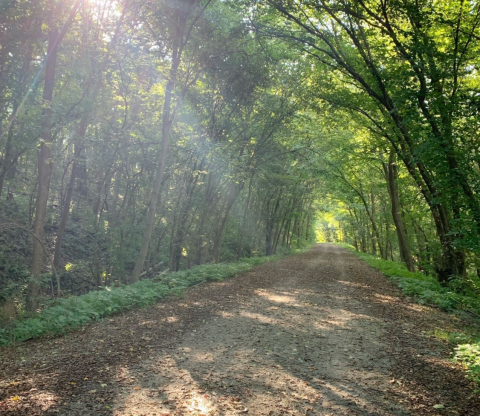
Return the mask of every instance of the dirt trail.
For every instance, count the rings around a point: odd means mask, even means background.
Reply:
[[[149,309],[123,315],[55,340],[33,342],[19,350],[4,349],[0,390],[0,415],[111,415],[115,416],[192,415],[413,415],[418,414],[479,415],[479,402],[459,368],[448,360],[450,353],[447,346],[431,338],[429,334],[438,324],[445,329],[454,324],[452,317],[411,303],[399,296],[393,285],[347,250],[331,245],[321,245],[308,252],[263,265],[230,281],[193,288],[183,299],[174,299]]]

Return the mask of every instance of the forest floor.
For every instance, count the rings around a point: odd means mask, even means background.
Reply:
[[[452,330],[462,325],[459,318],[412,302],[402,296],[393,284],[346,249],[332,245],[320,245],[307,252],[265,264],[228,281],[192,287],[183,298],[172,298],[151,308],[126,313],[86,327],[61,338],[36,340],[0,350],[0,415],[55,415],[76,416],[99,415],[125,416],[198,415],[474,415],[480,415],[480,397],[465,378],[464,369],[451,361],[451,346],[431,336],[435,329]]]

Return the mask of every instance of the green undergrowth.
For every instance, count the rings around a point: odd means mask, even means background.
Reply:
[[[453,331],[453,332],[436,329],[434,333],[435,338],[447,341],[451,344],[455,352],[453,359],[462,363],[467,371],[467,377],[474,382],[477,388],[477,393],[480,388],[480,337],[477,330],[472,329],[468,331],[469,333]]]
[[[221,281],[252,269],[254,267],[270,261],[276,260],[283,256],[245,258],[233,263],[206,264],[182,271],[167,273],[150,280],[143,280],[133,284],[116,287],[108,287],[79,296],[57,299],[52,306],[46,308],[32,317],[19,321],[12,322],[5,328],[0,328],[0,346],[39,337],[46,334],[60,334],[79,327],[91,321],[99,321],[106,317],[122,311],[149,306],[158,302],[169,295],[180,295],[189,287],[206,282]],[[292,250],[285,254],[296,254],[304,250]]]
[[[417,272],[409,272],[405,264],[381,259],[370,254],[355,252],[356,255],[373,267],[379,270],[398,284],[403,293],[414,298],[418,303],[436,306],[448,312],[459,310],[467,311],[477,318],[480,316],[480,297],[470,288],[476,285],[476,282],[469,282],[465,285],[461,285],[459,281],[453,280],[449,286],[443,286],[433,277]],[[455,352],[454,359],[462,363],[466,369],[468,378],[474,381],[476,385],[480,387],[480,337],[477,330],[472,328],[462,332],[448,332],[437,329],[433,335],[439,339],[443,339],[452,344]],[[355,250],[352,246],[344,245],[344,247]]]

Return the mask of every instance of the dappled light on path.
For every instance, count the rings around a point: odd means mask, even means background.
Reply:
[[[261,287],[249,296],[241,296],[228,311],[221,311],[203,320],[199,328],[188,332],[176,346],[145,362],[134,370],[141,389],[156,392],[156,400],[132,401],[138,394],[128,386],[118,397],[114,412],[114,416],[141,415],[153,415],[158,410],[174,415],[188,414],[225,415],[248,413],[252,415],[315,414],[339,414],[402,415],[407,413],[397,404],[386,401],[382,393],[389,385],[389,361],[384,352],[385,347],[380,340],[383,329],[377,319],[372,317],[367,307],[348,292],[356,290],[356,285],[347,286],[348,280],[336,281],[337,275],[343,275],[342,266],[333,259],[326,263],[320,253],[313,253],[299,262],[288,261],[291,266],[287,269],[281,266],[287,260],[258,269],[250,274],[262,279],[261,285],[268,284],[269,288]],[[326,291],[319,277],[330,286]],[[292,263],[298,267],[297,273],[292,273]],[[332,246],[330,256],[337,250]]]
[[[290,304],[299,306],[301,306],[296,303],[296,298],[292,296],[288,295],[271,293],[271,292],[262,291],[257,293],[259,294],[257,295],[264,297],[268,300],[272,302],[279,303]]]
[[[475,416],[470,397],[463,399],[450,386],[467,386],[462,371],[450,361],[441,343],[430,338],[428,334],[439,319],[429,308],[412,304],[397,296],[395,287],[353,255],[336,246],[322,245],[309,252],[264,265],[231,280],[193,288],[183,299],[172,299],[148,309],[130,312],[45,344],[39,343],[23,350],[18,366],[10,369],[9,378],[2,381],[3,395],[0,399],[10,409],[5,415],[120,416],[214,416],[349,415],[398,416],[412,414],[440,415],[433,406],[439,403],[451,406],[454,400],[464,400],[465,405],[457,414]],[[26,376],[15,376],[19,370]]]

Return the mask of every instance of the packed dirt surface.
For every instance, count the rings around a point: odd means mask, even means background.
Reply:
[[[476,415],[480,415],[480,400],[466,380],[462,369],[451,361],[451,348],[431,336],[437,327],[447,330],[459,325],[456,318],[410,302],[399,294],[394,285],[347,250],[333,245],[319,245],[309,252],[262,265],[249,272],[225,282],[198,286],[189,290],[183,298],[171,299],[152,308],[124,314],[90,326],[62,338],[27,342],[20,347],[3,349],[0,370],[0,415],[110,415],[114,416],[211,415]]]

